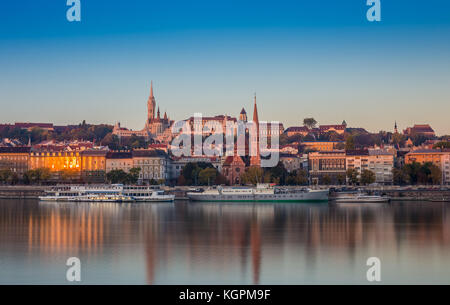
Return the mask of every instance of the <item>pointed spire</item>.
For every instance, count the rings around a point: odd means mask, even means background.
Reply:
[[[152,80],[151,82],[150,95],[151,99],[153,96],[153,89]]]
[[[166,112],[164,112],[164,120],[167,120],[168,119],[167,116]]]
[[[259,123],[258,114],[256,100],[256,94],[255,92],[254,99],[254,105],[253,118],[253,122],[257,123],[257,124]]]
[[[157,116],[157,118],[160,119],[160,110],[158,105]]]

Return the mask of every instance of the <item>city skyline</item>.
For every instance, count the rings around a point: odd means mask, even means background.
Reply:
[[[234,10],[236,3],[221,2],[209,3],[202,1],[188,5],[177,1],[172,7],[164,3],[136,0],[125,4],[108,5],[108,1],[82,2],[82,20],[79,24],[67,22],[65,2],[41,4],[26,0],[29,10],[24,11],[21,4],[7,3],[0,12],[0,62],[3,72],[0,78],[0,98],[3,108],[0,117],[2,123],[27,122],[51,122],[58,125],[77,124],[83,120],[96,124],[121,122],[123,126],[134,130],[143,129],[150,79],[154,80],[155,96],[163,114],[167,111],[172,119],[183,120],[198,112],[208,115],[226,114],[237,117],[241,108],[251,109],[253,94],[257,93],[261,120],[282,122],[286,127],[300,125],[304,117],[313,117],[321,124],[336,124],[346,120],[350,127],[362,127],[371,132],[382,130],[391,131],[396,120],[400,130],[414,124],[429,123],[439,135],[449,134],[447,116],[450,110],[450,64],[447,59],[450,49],[450,43],[445,39],[450,33],[449,3],[437,0],[425,4],[415,1],[383,2],[382,23],[374,24],[365,21],[366,2],[338,3],[326,1],[320,5],[303,2],[284,1],[277,3],[240,1],[240,10]]]

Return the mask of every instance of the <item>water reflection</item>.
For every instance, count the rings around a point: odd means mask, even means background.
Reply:
[[[445,203],[403,203],[363,205],[293,204],[228,204],[178,202],[174,204],[39,203],[35,201],[0,200],[0,283],[65,283],[65,260],[71,256],[80,257],[83,265],[83,283],[214,284],[244,284],[365,283],[366,259],[371,256],[380,257],[383,265],[383,281],[389,283],[450,283],[450,239],[449,208]]]

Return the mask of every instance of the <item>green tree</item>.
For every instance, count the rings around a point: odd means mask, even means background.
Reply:
[[[392,170],[393,176],[393,184],[396,185],[404,185],[409,183],[410,179],[409,175],[408,175],[404,169],[401,169],[395,168]]]
[[[241,176],[241,181],[245,184],[252,184],[254,185],[258,183],[262,183],[264,178],[264,170],[258,167],[249,167],[246,172],[244,172]]]
[[[315,127],[317,123],[317,121],[313,118],[305,118],[303,121],[304,126],[305,126],[311,129]]]
[[[141,169],[140,167],[134,167],[129,170],[128,177],[127,179],[130,184],[136,184],[139,178],[139,176]]]
[[[0,171],[0,182],[4,184],[8,183],[13,173],[10,169],[3,169],[1,170]]]
[[[338,174],[336,178],[338,184],[341,185],[345,184],[346,182],[346,176],[343,174]]]
[[[218,174],[217,170],[214,168],[204,168],[206,169],[202,169],[199,173],[199,183],[203,185],[211,185],[215,180]]]
[[[361,173],[361,184],[366,185],[373,183],[376,181],[376,176],[374,172],[370,170],[364,169]]]
[[[351,135],[350,135],[346,138],[345,149],[348,150],[353,150],[355,148],[354,137]]]
[[[430,164],[429,166],[430,170],[429,179],[431,183],[437,185],[437,184],[441,184],[442,179],[442,175],[441,171],[439,167],[433,164]]]
[[[352,185],[356,185],[359,181],[358,176],[359,174],[357,170],[352,168],[349,168],[346,172],[347,177],[350,184]]]
[[[109,183],[116,184],[120,183],[124,184],[127,183],[127,182],[129,178],[128,174],[124,171],[120,169],[114,169],[116,170],[112,170],[106,174],[106,178]]]
[[[329,175],[324,175],[322,178],[322,184],[325,185],[330,185],[331,183],[331,179]]]

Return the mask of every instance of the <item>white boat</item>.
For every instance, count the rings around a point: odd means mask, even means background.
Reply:
[[[114,184],[110,185],[77,185],[57,186],[47,190],[45,195],[38,198],[42,201],[70,201],[107,202],[170,202],[174,201],[175,196],[164,194],[164,190],[155,189],[149,186],[126,186],[122,184]]]
[[[373,195],[369,195],[361,193],[344,193],[342,194],[338,194],[337,197],[333,198],[333,201],[337,203],[385,203],[390,201],[390,198],[386,196]]]
[[[188,192],[187,196],[190,200],[197,201],[222,202],[305,202],[328,201],[329,190],[314,190],[307,188],[284,188],[272,186],[268,184],[258,184],[257,187],[222,187],[212,188],[199,192]]]

